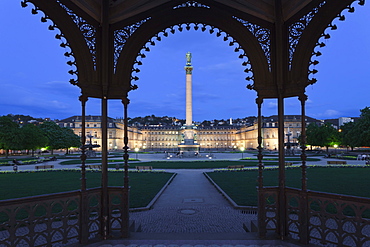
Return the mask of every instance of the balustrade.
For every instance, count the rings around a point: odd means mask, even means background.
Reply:
[[[306,241],[313,244],[336,246],[370,246],[370,199],[344,195],[310,191],[305,192],[297,189],[289,188],[285,189],[286,198],[287,222],[289,235],[291,239],[296,239],[303,243]],[[259,230],[261,236],[266,236],[266,232],[277,230],[277,206],[276,202],[279,191],[277,187],[272,187],[260,189],[260,195],[264,200],[264,212],[260,221]],[[308,203],[306,208],[302,203]],[[307,208],[307,211],[301,209]]]
[[[0,246],[8,247],[19,246],[42,246],[67,245],[80,242],[85,242],[89,239],[95,238],[100,232],[101,218],[101,188],[95,188],[84,191],[76,191],[16,199],[4,200],[0,202]],[[119,229],[121,232],[120,236],[127,236],[128,228],[128,217],[121,211],[128,204],[124,202],[124,194],[129,192],[121,187],[108,187],[109,200],[110,224],[111,230],[115,230]],[[83,197],[87,203],[81,203]],[[85,235],[87,239],[83,239]]]

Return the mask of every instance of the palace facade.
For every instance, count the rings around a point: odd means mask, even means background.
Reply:
[[[248,149],[256,149],[258,145],[257,142],[257,121],[252,124],[246,125],[206,126],[196,126],[195,131],[195,142],[200,145],[200,151],[218,151]],[[165,151],[174,152],[178,150],[178,145],[184,141],[184,130],[181,126],[173,125],[162,126],[160,125],[138,127],[136,126],[128,126],[129,146],[131,150],[150,151]],[[269,150],[278,150],[278,119],[277,115],[267,117],[263,117],[262,131],[263,141],[263,148]],[[108,144],[109,150],[121,150],[123,147],[123,133],[124,125],[122,119],[118,119],[108,118]],[[300,115],[284,115],[285,142],[291,142],[293,146],[298,144],[298,139],[301,129],[301,119]],[[86,116],[86,122],[87,144],[91,143],[95,145],[101,145],[102,138],[101,131],[101,116]],[[81,122],[81,116],[74,116],[58,121],[59,126],[71,128],[75,134],[81,136],[82,123]],[[314,122],[320,124],[324,122],[310,117],[306,117],[306,125]]]

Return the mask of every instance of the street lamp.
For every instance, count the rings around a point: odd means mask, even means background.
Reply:
[[[138,154],[139,148],[135,147],[137,148],[134,149],[136,153],[136,159],[138,159]]]
[[[338,146],[337,144],[334,144],[335,152],[335,154],[337,154],[337,150]]]
[[[243,156],[245,148],[243,147],[241,147],[240,150],[242,153],[242,158],[243,160]]]

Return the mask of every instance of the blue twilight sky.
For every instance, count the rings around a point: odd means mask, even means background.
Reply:
[[[130,117],[152,115],[185,118],[185,75],[184,66],[186,62],[185,55],[188,51],[192,52],[193,72],[193,120],[198,121],[216,119],[238,118],[257,115],[255,101],[256,93],[245,88],[249,82],[244,80],[246,76],[237,52],[221,39],[206,32],[185,30],[169,36],[156,44],[146,56],[140,69],[138,85],[139,89],[130,93],[131,104],[129,110]],[[65,63],[69,60],[63,56],[65,50],[59,46],[60,42],[54,38],[56,33],[48,30],[48,24],[40,22],[41,15],[31,15],[31,6],[24,9],[20,7],[20,0],[0,0],[0,31],[0,115],[13,114],[21,114],[44,118],[61,119],[80,114],[79,88],[68,83],[71,76],[67,73],[70,67]],[[370,105],[369,95],[370,89],[370,6],[368,2],[363,8],[355,3],[356,13],[345,13],[346,22],[335,21],[339,30],[329,32],[332,38],[324,42],[328,45],[320,51],[324,54],[317,59],[321,62],[316,66],[318,83],[306,89],[309,98],[306,111],[308,116],[321,119],[359,116],[360,109]],[[284,101],[286,114],[300,114],[299,101],[295,98]],[[109,101],[109,117],[122,117],[122,107],[119,101]],[[276,100],[265,100],[263,107],[263,115],[267,116],[277,114]],[[87,115],[100,115],[100,100],[90,99],[87,104]]]

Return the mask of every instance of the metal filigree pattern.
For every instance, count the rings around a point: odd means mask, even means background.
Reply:
[[[110,206],[109,211],[111,212],[110,219],[110,228],[114,231],[121,232],[121,237],[125,237],[127,226],[125,228],[125,224],[130,220],[127,217],[129,216],[124,214],[125,202],[125,197],[127,197],[128,196],[124,194],[129,192],[125,191],[124,188],[120,187],[110,187],[109,190],[109,196]]]
[[[310,191],[306,192],[296,189],[286,188],[287,219],[288,231],[291,238],[299,240],[306,237],[310,243],[320,245],[324,243],[334,246],[367,246],[370,242],[370,199],[357,197]],[[278,193],[278,187],[271,188],[264,188],[261,192],[266,199],[265,212],[260,230],[270,229],[268,230],[276,230],[275,225],[267,225],[272,222],[277,222],[277,205],[268,203],[272,193]],[[303,213],[308,220],[308,227],[307,236],[304,236],[302,220]],[[302,210],[302,196],[307,197],[308,210]]]
[[[1,218],[0,225],[1,229],[0,246],[48,246],[65,245],[78,243],[79,227],[78,223],[80,214],[79,206],[80,204],[80,197],[78,192],[70,192],[66,193],[61,193],[51,196],[34,196],[32,200],[22,199],[9,200],[0,206],[0,212]]]
[[[262,49],[263,50],[269,65],[270,68],[271,64],[271,30],[249,22],[242,19],[234,16],[233,18],[240,22],[241,23],[255,36],[259,43]]]
[[[319,72],[315,69],[315,65],[319,64],[320,63],[316,60],[312,58],[315,57],[313,56],[318,57],[322,55],[322,53],[315,48],[322,48],[326,46],[324,42],[321,40],[325,40],[330,38],[330,36],[327,32],[326,30],[337,30],[337,25],[332,22],[335,20],[343,21],[345,20],[345,16],[341,13],[337,15],[327,27],[325,31],[321,34],[317,42],[316,43],[314,51],[312,52],[312,56],[309,64],[308,73],[308,84],[311,85],[316,83],[317,79],[313,77],[312,76]],[[353,2],[352,4],[348,5],[342,12],[347,10],[349,13],[353,13],[356,9],[352,6]],[[365,0],[358,0],[358,4],[362,7],[365,3]]]
[[[24,198],[1,201],[0,212],[0,246],[62,246],[76,244],[81,240],[82,235],[86,235],[88,239],[92,239],[96,238],[101,230],[101,188],[88,189],[85,196],[78,191],[60,193],[51,195],[35,196],[31,198]],[[108,205],[109,209],[111,230],[128,231],[128,218],[123,216],[123,208],[129,205],[123,196],[123,187],[108,187],[108,194],[111,199]],[[84,230],[81,223],[84,214],[87,218],[85,229]],[[85,209],[81,205],[81,200],[85,200]],[[86,231],[84,234],[81,231]]]
[[[269,231],[275,231],[277,227],[277,220],[278,190],[275,188],[263,188],[261,192],[264,200],[263,201],[264,205],[261,206],[264,207],[264,213],[262,222],[259,222],[260,232],[264,232],[263,233],[265,237],[266,232]],[[262,231],[260,230],[263,229]]]
[[[84,38],[92,56],[94,66],[96,66],[96,35],[97,31],[95,27],[87,22],[86,20],[79,16],[74,13],[74,12],[58,1],[57,1],[59,4],[66,12],[71,18],[75,24],[76,24]]]
[[[114,31],[114,67],[116,68],[117,63],[121,52],[125,45],[127,41],[138,28],[144,23],[151,19],[151,17],[149,17],[145,19],[135,23],[129,26],[124,27],[123,29],[117,30]]]
[[[173,8],[173,9],[184,8],[191,7],[206,8],[210,8],[209,6],[202,4],[196,1],[188,1],[186,2],[181,4],[174,7]]]
[[[311,242],[316,244],[322,242],[338,246],[368,246],[370,242],[370,199],[360,198],[356,198],[345,196],[334,196],[329,194],[316,192],[318,193],[312,193],[309,198],[310,212],[310,228],[309,233],[311,238]]]
[[[87,226],[89,239],[96,237],[99,233],[101,229],[100,225],[101,213],[101,191],[98,189],[89,189],[91,190],[87,190],[87,197],[85,198],[87,201],[87,205],[89,205],[87,209],[88,211],[88,228]]]
[[[325,5],[326,2],[324,1],[314,8],[308,13],[302,17],[297,21],[289,26],[289,62],[291,65],[296,47],[298,44],[301,36],[303,32],[309,24],[313,18],[319,11],[321,7]]]

